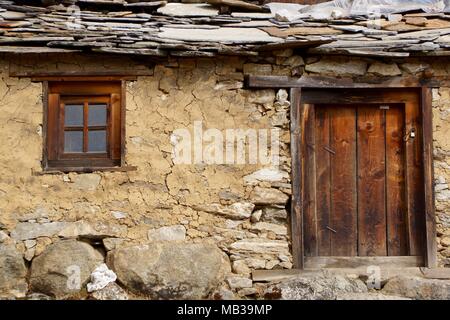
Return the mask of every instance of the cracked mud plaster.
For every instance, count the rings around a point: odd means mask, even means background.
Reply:
[[[303,62],[316,65],[309,72],[321,71],[320,57],[296,57],[291,50],[287,56],[283,53],[276,57],[264,56],[259,58],[229,57],[210,59],[172,59],[155,65],[145,60],[117,57],[77,55],[64,57],[51,55],[15,58],[2,56],[0,64],[1,72],[0,90],[1,104],[0,123],[2,142],[0,146],[0,225],[10,233],[22,217],[29,214],[43,217],[49,221],[63,221],[70,222],[82,220],[94,223],[110,223],[126,226],[125,242],[146,243],[149,229],[180,224],[186,228],[187,242],[215,242],[235,261],[242,261],[254,268],[291,267],[292,258],[284,254],[282,259],[272,255],[230,253],[229,245],[237,240],[257,239],[290,243],[288,235],[278,235],[269,230],[255,230],[250,220],[232,221],[220,215],[194,210],[194,206],[202,204],[215,204],[228,205],[249,200],[254,187],[277,188],[290,195],[289,180],[283,181],[282,187],[264,181],[252,186],[245,184],[243,177],[263,168],[258,165],[174,165],[171,156],[170,134],[176,129],[192,129],[193,121],[202,121],[204,130],[215,127],[220,130],[238,128],[271,129],[274,117],[284,111],[274,104],[276,91],[272,90],[243,90],[244,70],[250,70],[254,74],[265,73],[269,64],[274,75],[300,75],[303,71]],[[48,175],[33,175],[32,171],[39,171],[42,154],[42,88],[40,83],[31,83],[29,79],[9,78],[8,68],[15,71],[92,72],[119,70],[139,71],[149,74],[126,83],[126,164],[138,167],[137,171],[86,174]],[[448,135],[449,127],[447,109],[449,105],[449,88],[442,88],[434,92],[435,152],[436,174],[442,191],[437,192],[438,242],[450,231],[450,193],[447,186],[450,176],[450,145]],[[281,140],[281,170],[290,174],[289,123],[279,125]],[[447,64],[442,62],[430,62],[433,73],[448,76]],[[124,218],[116,219],[111,216],[113,211],[125,212]],[[46,236],[37,240],[41,247],[51,242]],[[274,223],[287,227],[287,219],[275,219]],[[440,254],[440,265],[449,264],[444,255]],[[327,64],[326,75],[333,71],[334,64]],[[294,66],[285,65],[285,61],[302,61]],[[411,61],[406,70],[415,70],[415,61]],[[374,59],[363,59],[369,66]],[[362,59],[353,60],[360,66]],[[258,243],[248,242],[254,248]],[[440,244],[440,253],[446,248]],[[362,78],[358,72],[355,77]]]
[[[242,177],[262,168],[258,165],[173,165],[170,135],[175,129],[186,128],[191,130],[194,121],[203,121],[203,129],[214,128],[221,130],[236,128],[270,129],[270,113],[263,114],[260,110],[263,104],[258,101],[259,95],[247,90],[217,90],[217,84],[228,79],[227,74],[231,71],[233,76],[243,82],[242,61],[233,58],[213,60],[190,60],[174,61],[148,69],[150,76],[139,76],[136,81],[129,81],[126,85],[126,163],[139,168],[133,172],[106,172],[90,174],[77,174],[33,175],[32,171],[39,171],[42,152],[42,87],[40,83],[31,83],[29,79],[8,78],[8,65],[15,70],[52,71],[101,71],[127,66],[131,69],[149,67],[144,65],[138,66],[130,60],[109,60],[102,58],[100,67],[95,61],[100,60],[81,56],[64,60],[53,58],[37,60],[3,61],[0,93],[3,97],[1,107],[2,136],[8,139],[1,146],[2,166],[4,170],[0,184],[0,221],[7,230],[13,230],[22,216],[39,211],[50,221],[74,222],[79,220],[127,225],[127,233],[122,236],[130,242],[147,242],[148,230],[160,227],[181,224],[186,227],[187,240],[195,242],[202,241],[213,242],[223,248],[237,239],[257,237],[255,233],[245,229],[245,224],[237,225],[238,230],[227,230],[227,219],[218,215],[194,210],[193,205],[215,203],[230,204],[235,201],[248,199],[252,188],[245,185]],[[272,105],[275,99],[275,90],[265,90],[266,104]],[[114,210],[126,213],[125,218],[115,221],[111,214]],[[283,146],[286,160],[289,149],[286,142]],[[287,242],[286,236],[271,236]]]

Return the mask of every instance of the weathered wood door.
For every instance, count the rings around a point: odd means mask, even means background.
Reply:
[[[384,103],[374,103],[369,95],[366,103],[362,96],[352,103],[330,99],[338,103],[322,103],[327,100],[312,93],[304,99],[319,103],[303,104],[302,143],[300,156],[303,164],[302,173],[303,238],[304,254],[307,266],[309,257],[424,257],[425,231],[422,131],[419,99],[399,99],[395,102],[395,93]],[[309,259],[317,264],[317,259]]]

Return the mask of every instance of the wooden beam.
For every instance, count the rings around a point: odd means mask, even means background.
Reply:
[[[423,266],[423,257],[419,256],[386,256],[380,257],[376,256],[366,257],[342,257],[338,256],[332,257],[325,257],[306,257],[305,260],[304,267],[308,269],[337,268],[355,268],[373,266],[398,268],[417,267]]]
[[[153,76],[153,70],[111,70],[109,71],[86,72],[84,71],[37,71],[10,71],[9,76],[11,77],[28,78],[32,78],[37,80],[35,81],[49,80],[53,80],[64,81],[65,78],[80,78],[79,82],[89,77],[108,78],[112,77],[116,79],[119,78],[121,79],[128,78],[135,80],[139,76]]]
[[[423,160],[425,208],[425,229],[426,247],[425,260],[427,268],[433,268],[437,267],[437,254],[436,231],[436,223],[434,193],[434,177],[433,154],[433,139],[432,116],[432,93],[430,88],[426,88],[422,88],[421,103],[423,134]]]
[[[121,81],[123,80],[134,81],[138,80],[136,76],[92,76],[87,75],[83,76],[46,76],[32,77],[30,78],[32,82],[53,81],[63,82],[66,81]]]
[[[304,263],[303,234],[303,219],[301,198],[302,192],[302,173],[300,156],[301,140],[301,116],[300,112],[301,90],[295,88],[290,91],[291,106],[290,111],[291,148],[292,168],[292,186],[291,219],[291,230],[293,262],[295,268],[303,269]]]
[[[450,268],[420,268],[421,271],[424,277],[430,279],[435,279],[450,280]]]
[[[442,86],[442,82],[435,79],[420,79],[413,77],[395,77],[387,80],[383,78],[369,79],[365,79],[364,82],[356,82],[350,78],[323,77],[315,76],[303,76],[299,78],[296,78],[284,76],[266,76],[246,75],[246,86],[250,88],[324,88],[331,89],[360,88],[398,88],[413,87],[420,88],[424,86],[431,87],[438,87]]]

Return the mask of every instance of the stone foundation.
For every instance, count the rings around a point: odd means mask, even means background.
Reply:
[[[242,297],[254,296],[259,284],[253,284],[249,274],[255,269],[292,269],[289,220],[291,188],[290,169],[289,97],[285,90],[250,90],[244,88],[244,74],[263,74],[299,76],[303,74],[353,77],[360,80],[396,76],[431,75],[448,78],[450,70],[447,59],[392,61],[343,57],[300,56],[290,49],[259,57],[224,57],[216,59],[172,59],[155,63],[144,60],[115,57],[76,55],[71,56],[1,57],[0,104],[0,134],[3,142],[0,146],[0,251],[8,252],[12,259],[0,259],[0,296],[21,298],[34,291],[61,298],[80,293],[61,291],[59,283],[68,279],[49,280],[44,267],[34,281],[33,272],[61,241],[79,242],[100,254],[83,274],[81,297],[89,275],[98,263],[108,260],[125,289],[143,297],[160,298],[190,297],[199,298],[227,297],[232,292]],[[74,71],[90,73],[121,68],[146,74],[126,83],[126,165],[138,167],[136,171],[56,174],[42,173],[42,122],[43,116],[42,85],[27,78],[9,77],[10,72],[43,71],[62,72]],[[201,121],[204,130],[214,128],[224,132],[228,129],[246,128],[271,130],[278,129],[280,136],[280,165],[276,167],[259,164],[173,164],[171,136],[176,129],[187,129],[192,132],[195,121]],[[201,267],[202,251],[216,249],[224,255],[213,262],[213,278],[197,287],[190,286],[197,278],[185,276],[180,269],[180,280],[170,278],[170,291],[163,282],[130,279],[110,258],[129,247],[157,251],[161,260],[151,262],[164,269],[164,263],[183,263],[166,256],[164,247],[183,248],[188,245],[193,255],[192,265]],[[450,88],[441,88],[433,91],[435,146],[436,201],[440,266],[450,266],[450,173],[449,106]],[[82,259],[92,260],[92,253],[81,252]],[[31,278],[28,288],[24,277],[31,269]],[[69,266],[67,261],[61,261],[62,270]]]

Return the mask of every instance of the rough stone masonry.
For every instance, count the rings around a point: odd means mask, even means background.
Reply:
[[[289,49],[255,57],[171,58],[154,64],[147,61],[113,56],[107,57],[84,54],[25,56],[0,56],[0,134],[2,140],[0,154],[0,297],[5,298],[25,298],[37,293],[56,298],[87,297],[86,285],[93,270],[104,262],[117,274],[117,282],[122,288],[112,287],[115,293],[123,289],[133,296],[148,298],[210,298],[257,297],[262,292],[261,284],[253,282],[250,275],[256,269],[292,269],[289,224],[289,203],[291,195],[290,172],[289,96],[285,90],[249,90],[244,87],[244,74],[299,76],[303,74],[353,77],[358,80],[427,74],[449,77],[449,62],[446,58],[391,60],[364,58],[307,56]],[[8,76],[11,69],[59,72],[96,72],[118,70],[146,70],[151,74],[126,83],[126,164],[137,167],[136,172],[44,173],[41,166],[42,154],[43,96],[42,83]],[[191,131],[194,121],[202,121],[204,127],[225,130],[231,128],[280,129],[280,165],[276,167],[257,165],[213,165],[207,164],[173,165],[171,135],[175,129],[185,128]],[[438,231],[439,266],[450,266],[450,88],[440,88],[433,91],[436,198]],[[79,286],[67,287],[73,265],[78,266]]]

